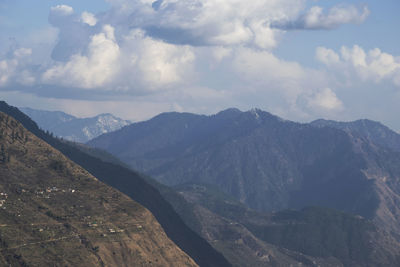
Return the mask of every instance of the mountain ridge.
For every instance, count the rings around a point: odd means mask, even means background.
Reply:
[[[322,127],[311,124],[287,121],[269,113],[257,109],[245,112],[230,110],[209,116],[190,114],[169,113],[160,115],[147,121],[129,125],[122,130],[98,137],[87,143],[91,146],[103,149],[118,157],[133,168],[143,172],[170,186],[188,183],[202,183],[215,185],[249,207],[261,211],[274,211],[290,208],[299,209],[308,206],[319,205],[357,214],[378,221],[394,233],[400,233],[400,225],[395,221],[399,218],[400,206],[396,205],[399,193],[390,188],[399,188],[400,171],[397,167],[400,163],[400,159],[397,152],[375,143],[361,132],[347,131],[334,127]]]
[[[320,119],[311,122],[310,124],[317,127],[331,127],[343,130],[349,132],[356,133],[363,137],[368,139],[372,142],[382,146],[382,147],[393,150],[400,153],[400,134],[394,131],[388,127],[379,122],[367,119],[362,119],[354,121],[346,122],[341,122],[329,120]]]

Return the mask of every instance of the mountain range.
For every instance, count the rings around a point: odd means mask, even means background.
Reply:
[[[133,124],[117,131],[103,135],[90,141],[89,146],[103,149],[118,157],[126,164],[153,177],[162,183],[171,186],[190,184],[205,184],[214,185],[220,190],[248,207],[261,212],[271,212],[286,209],[300,209],[310,206],[321,206],[349,212],[373,220],[397,237],[400,232],[399,218],[400,176],[400,154],[395,148],[400,135],[379,123],[367,120],[351,123],[334,123],[327,121],[318,121],[307,124],[284,120],[267,112],[256,109],[245,112],[234,109],[229,109],[210,116],[182,113],[164,113],[150,120]]]
[[[47,111],[28,108],[21,108],[20,110],[26,114],[36,122],[39,127],[48,131],[58,137],[60,137],[70,141],[84,143],[102,134],[117,130],[131,123],[130,121],[121,119],[111,114],[101,114],[94,117],[86,118],[78,118],[60,111]]]

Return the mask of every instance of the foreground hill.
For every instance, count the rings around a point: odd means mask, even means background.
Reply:
[[[48,266],[56,264],[61,266],[197,266],[194,261],[173,243],[166,235],[161,227],[149,211],[123,194],[99,181],[85,170],[67,158],[58,151],[26,130],[23,126],[11,117],[0,111],[0,266]]]
[[[26,128],[40,138],[59,150],[70,159],[84,168],[97,178],[102,181],[116,188],[144,206],[151,211],[166,233],[168,237],[193,259],[199,266],[230,266],[226,259],[214,249],[203,239],[186,225],[172,207],[160,194],[153,186],[149,185],[141,175],[116,164],[105,162],[95,157],[89,155],[79,150],[77,146],[73,146],[68,143],[62,142],[39,129],[36,123],[16,108],[8,105],[8,104],[0,100],[0,111],[1,111],[17,119]]]
[[[21,108],[20,110],[26,114],[36,122],[41,128],[50,132],[59,137],[61,137],[67,140],[84,143],[102,134],[117,130],[131,123],[129,121],[120,119],[110,114],[101,114],[97,116],[89,118],[78,118],[60,111],[49,111],[37,110],[29,108]]]
[[[324,206],[356,214],[372,219],[397,236],[400,232],[400,186],[400,154],[372,141],[376,139],[367,138],[363,135],[332,127],[324,127],[287,121],[263,111],[255,110],[244,112],[234,109],[230,109],[211,116],[207,116],[184,113],[164,113],[148,121],[133,124],[115,132],[103,135],[89,142],[88,144],[108,151],[121,159],[132,167],[148,174],[162,183],[172,186],[189,183],[199,183],[216,185],[219,189],[232,196],[249,207],[259,211],[277,211],[289,208],[299,209],[309,206]]]

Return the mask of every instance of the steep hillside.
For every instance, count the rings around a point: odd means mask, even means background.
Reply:
[[[193,208],[195,215],[201,223],[199,230],[214,246],[224,253],[228,259],[235,259],[239,266],[262,266],[266,264],[280,263],[287,266],[294,260],[308,266],[397,266],[400,262],[400,244],[372,222],[357,216],[325,208],[308,208],[298,211],[291,210],[272,213],[261,213],[248,209],[242,204],[212,187],[205,185],[192,185],[177,186],[176,190],[188,201],[193,204]],[[174,199],[168,198],[174,203]]]
[[[12,117],[0,112],[0,262],[2,266],[48,266],[56,264],[63,266],[197,266],[194,261],[175,245],[166,235],[161,227],[149,211],[126,196],[100,182],[85,170],[68,159],[58,151],[29,132]]]
[[[163,228],[169,238],[201,266],[216,266],[221,267],[230,265],[223,256],[214,249],[203,239],[186,225],[172,207],[160,194],[154,187],[148,184],[143,176],[133,171],[112,163],[108,163],[87,154],[79,150],[77,146],[59,140],[40,130],[34,121],[14,107],[8,105],[8,104],[0,100],[0,110],[9,115],[17,119],[26,128],[40,138],[59,150],[70,159],[87,170],[98,179],[116,188],[144,206],[151,211]]]
[[[288,208],[300,209],[309,206],[324,206],[361,215],[375,220],[395,234],[400,233],[399,217],[399,183],[400,173],[397,168],[400,164],[400,158],[397,152],[390,151],[359,134],[355,134],[331,127],[316,127],[311,124],[302,124],[283,120],[266,112],[255,110],[244,112],[234,109],[230,109],[211,116],[203,116],[191,114],[169,113],[162,114],[146,122],[136,123],[115,132],[100,136],[87,144],[104,149],[118,157],[131,166],[150,175],[162,183],[169,185],[178,185],[188,183],[197,183],[212,184],[249,207],[259,211],[276,211]]]
[[[67,140],[84,143],[102,134],[117,130],[131,123],[130,122],[116,117],[111,114],[103,114],[90,118],[78,118],[60,111],[49,111],[37,110],[29,108],[21,108],[22,111],[38,123],[41,128]]]

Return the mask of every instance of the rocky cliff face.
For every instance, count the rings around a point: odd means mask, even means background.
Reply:
[[[161,227],[149,211],[120,192],[103,184],[85,170],[68,159],[58,151],[26,130],[22,125],[11,117],[0,112],[0,261],[2,266],[48,266],[56,264],[61,266],[198,266],[195,262],[168,238]]]

